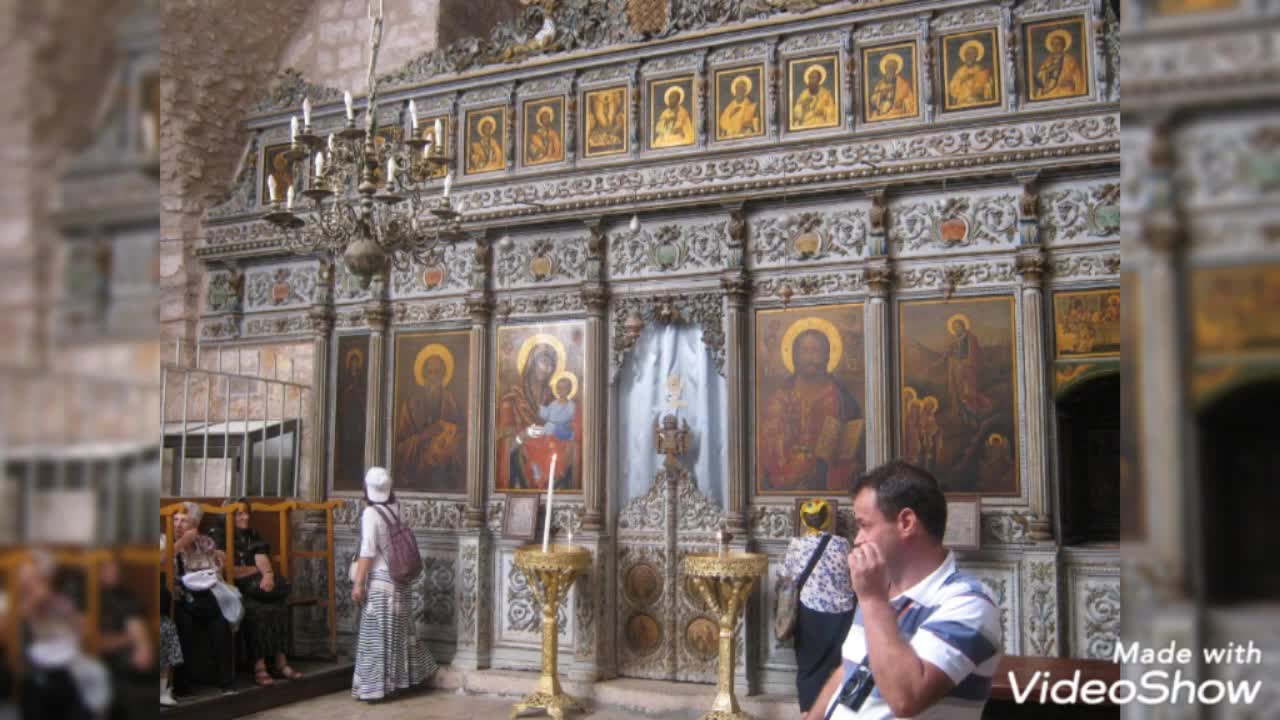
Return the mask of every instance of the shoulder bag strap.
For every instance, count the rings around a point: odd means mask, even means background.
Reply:
[[[382,505],[372,505],[382,516],[389,527],[389,530],[393,531],[398,528],[401,523],[397,515]]]
[[[830,534],[825,534],[821,539],[818,546],[815,550],[797,581],[796,589],[797,597],[802,590],[805,583],[811,574],[820,558],[824,553],[832,537]]]

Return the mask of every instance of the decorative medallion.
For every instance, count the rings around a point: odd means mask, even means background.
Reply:
[[[685,630],[685,637],[686,645],[698,659],[706,661],[718,658],[719,627],[713,621],[704,617],[697,617],[688,623]]]
[[[426,288],[430,290],[434,290],[442,284],[446,277],[446,268],[441,264],[427,266],[422,273],[422,281]]]
[[[650,259],[653,265],[663,270],[669,270],[677,267],[682,264],[686,254],[686,250],[679,242],[679,230],[672,226],[665,226],[658,231],[655,244],[650,249]]]
[[[657,650],[661,645],[662,635],[660,627],[656,620],[650,615],[645,613],[636,613],[627,620],[624,634],[628,647],[638,655],[647,655]]]
[[[956,245],[964,243],[968,236],[969,230],[969,224],[967,219],[962,216],[953,216],[940,222],[938,230],[940,240],[945,245]]]
[[[655,601],[661,597],[663,590],[663,581],[661,576],[651,564],[642,561],[633,566],[627,573],[624,584],[628,597],[638,605],[645,607],[651,606]]]
[[[554,266],[552,259],[546,255],[539,255],[533,257],[530,262],[530,271],[535,280],[545,280],[551,276]]]
[[[817,232],[810,231],[801,233],[794,239],[793,244],[795,251],[800,257],[808,259],[816,256],[821,253],[823,246],[823,237]]]
[[[290,296],[291,288],[289,281],[290,270],[286,268],[281,268],[276,271],[274,284],[272,285],[271,294],[272,303],[278,305],[287,302]]]
[[[626,12],[630,27],[634,32],[644,35],[652,35],[662,32],[666,27],[668,20],[668,0],[627,0],[626,7]]]
[[[1110,202],[1094,206],[1089,212],[1089,220],[1095,235],[1110,235],[1120,230],[1120,207],[1118,202]]]

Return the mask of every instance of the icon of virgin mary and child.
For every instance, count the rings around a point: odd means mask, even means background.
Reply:
[[[576,482],[582,432],[582,416],[576,398],[578,390],[578,378],[565,367],[566,356],[563,344],[554,335],[538,334],[525,341],[520,350],[517,363],[519,380],[500,395],[497,421],[498,435],[497,488],[505,490],[546,489],[551,468],[551,459],[555,457],[556,488],[573,489]]]

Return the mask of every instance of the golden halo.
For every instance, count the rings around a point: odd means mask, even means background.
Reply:
[[[353,348],[347,352],[344,362],[345,368],[350,369],[354,366],[357,368],[363,368],[365,361],[364,352],[357,348]]]
[[[517,366],[518,373],[523,375],[528,357],[537,344],[548,344],[555,350],[557,357],[555,372],[562,370],[566,367],[566,353],[563,343],[557,338],[551,335],[540,333],[530,337],[522,344],[518,353]]]
[[[554,395],[556,386],[561,379],[568,379],[571,384],[571,389],[566,400],[570,400],[574,398],[578,391],[578,381],[575,374],[566,370],[561,370],[553,375],[550,380],[550,386]]]
[[[803,78],[807,84],[807,79],[812,72],[816,71],[820,74],[819,86],[826,82],[825,81],[827,77],[827,70],[819,64],[813,64],[806,68],[803,74]]]
[[[992,433],[987,440],[987,446],[1002,446],[1006,443],[1004,436],[999,433]]]
[[[669,107],[672,94],[675,93],[678,97],[675,104],[679,105],[683,102],[684,96],[683,90],[678,86],[672,86],[666,90],[663,97],[665,102]]]
[[[918,399],[918,394],[916,388],[909,386],[903,388],[902,396],[904,405],[909,403]]]
[[[932,409],[936,411],[939,406],[939,402],[936,396],[930,395],[920,400],[922,411],[926,408],[932,407]]]
[[[551,108],[547,106],[542,106],[537,112],[535,116],[538,123],[541,123],[544,113],[548,118],[548,123],[549,125],[554,118],[554,114]]]
[[[829,344],[829,356],[827,364],[827,372],[833,372],[839,365],[840,360],[843,356],[843,342],[838,330],[827,320],[815,317],[807,317],[796,321],[788,328],[781,342],[781,348],[783,364],[790,373],[795,374],[793,354],[793,345],[799,334],[807,330],[817,330],[821,332],[827,337]]]
[[[1064,51],[1069,50],[1072,44],[1072,39],[1070,33],[1063,29],[1055,29],[1047,34],[1045,40],[1045,48],[1051,51],[1050,40],[1056,37],[1062,37],[1064,42]]]
[[[445,365],[445,372],[442,385],[447,386],[452,378],[454,371],[454,359],[452,353],[444,346],[438,343],[432,343],[421,349],[416,356],[414,364],[414,375],[416,382],[419,386],[425,386],[423,371],[426,360],[431,357],[439,357]]]
[[[879,68],[882,75],[887,75],[886,65],[889,60],[896,60],[898,64],[898,69],[899,73],[906,69],[906,64],[901,55],[897,53],[888,53],[882,57],[879,63]]]
[[[496,122],[492,116],[485,116],[480,119],[477,124],[477,130],[483,134],[483,129],[487,124],[490,128],[489,133],[491,134],[496,128]]]
[[[946,330],[953,336],[957,335],[953,328],[954,321],[958,319],[963,321],[966,330],[972,331],[972,323],[968,317],[968,316],[963,313],[956,313],[949,317],[946,322]]]
[[[985,55],[985,48],[982,43],[977,40],[969,40],[961,44],[958,55],[962,60],[964,57],[965,50],[970,47],[974,47],[977,51],[977,56],[976,61],[981,61]]]
[[[735,77],[731,82],[730,87],[731,93],[735,91],[737,86],[741,83],[746,85],[746,93],[750,93],[752,89],[753,85],[751,78],[746,74]]]

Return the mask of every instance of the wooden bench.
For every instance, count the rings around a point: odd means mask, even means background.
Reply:
[[[184,498],[162,498],[160,513],[166,537],[166,547],[171,549],[174,543],[172,516],[184,510],[183,502],[197,502],[204,512],[200,527],[203,533],[216,526],[221,526],[225,532],[226,542],[223,576],[233,583],[235,550],[234,515],[243,508],[250,512],[249,526],[261,535],[272,547],[271,559],[281,576],[291,579],[294,562],[301,560],[320,560],[326,562],[327,591],[324,597],[304,597],[292,592],[288,601],[289,607],[325,607],[328,617],[329,652],[331,657],[337,657],[334,561],[335,547],[333,510],[343,505],[341,500],[314,503],[285,498],[246,498],[246,503],[224,505],[225,498],[188,497]],[[323,551],[296,550],[292,547],[290,513],[295,510],[306,511],[324,511],[326,520],[326,545]],[[170,570],[167,579],[171,592],[175,581]],[[172,568],[172,563],[167,556],[165,568]]]

